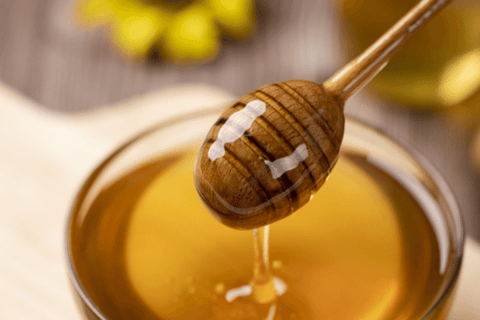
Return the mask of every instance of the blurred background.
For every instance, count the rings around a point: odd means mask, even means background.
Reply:
[[[415,4],[414,0],[185,0],[0,0],[0,82],[35,101],[50,112],[72,114],[97,109],[154,91],[186,83],[202,83],[222,89],[239,97],[265,84],[297,78],[323,82],[346,62],[362,51]],[[417,149],[431,161],[447,180],[458,200],[466,222],[467,233],[480,241],[480,141],[478,137],[480,114],[480,7],[478,0],[457,0],[416,35],[370,85],[348,101],[345,112],[375,125],[396,139]]]

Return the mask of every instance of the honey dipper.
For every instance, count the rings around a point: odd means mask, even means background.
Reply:
[[[292,80],[264,86],[242,97],[232,106],[225,111],[210,130],[197,158],[194,171],[195,186],[202,201],[215,218],[228,226],[238,229],[249,229],[261,227],[288,216],[306,203],[323,184],[339,157],[339,151],[344,132],[344,103],[353,94],[359,90],[381,70],[412,34],[443,8],[451,0],[422,0],[364,52],[337,72],[322,84],[304,80]]]

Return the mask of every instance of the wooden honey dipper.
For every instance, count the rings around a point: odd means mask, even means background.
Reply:
[[[238,229],[249,229],[261,227],[288,216],[306,203],[323,184],[337,161],[344,132],[344,102],[365,85],[381,70],[412,34],[443,8],[451,0],[422,0],[362,54],[342,68],[323,84],[302,80],[292,80],[264,86],[244,96],[224,112],[208,133],[207,137],[198,154],[194,172],[195,185],[200,198],[215,218],[228,226]]]

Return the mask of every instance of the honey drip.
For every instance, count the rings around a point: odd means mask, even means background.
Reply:
[[[229,290],[225,296],[226,301],[230,303],[240,296],[251,296],[254,304],[259,305],[270,305],[266,319],[274,319],[277,307],[276,302],[277,298],[284,294],[287,288],[286,284],[279,278],[273,276],[270,270],[269,251],[269,225],[253,230],[254,242],[254,255],[253,278],[250,284]]]
[[[252,285],[252,297],[255,302],[265,304],[273,302],[277,296],[273,279],[270,269],[269,254],[268,255],[269,243],[269,225],[253,230],[254,240],[254,251],[255,255],[254,260],[254,267]]]
[[[277,298],[284,294],[287,288],[286,284],[280,279],[273,276],[270,270],[269,251],[269,225],[253,230],[254,242],[254,253],[253,276],[250,284],[229,290],[225,296],[225,300],[230,303],[239,297],[244,297],[249,296],[254,305],[261,308],[268,307],[268,309],[265,320],[273,320],[277,312]]]

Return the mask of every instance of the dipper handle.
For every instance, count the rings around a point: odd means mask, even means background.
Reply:
[[[452,0],[422,0],[415,6],[376,41],[361,54],[356,58],[336,72],[332,77],[323,83],[326,90],[338,99],[345,101],[352,95],[359,90],[372,79],[385,67],[388,62],[401,48],[406,41],[418,30],[448,4]]]

